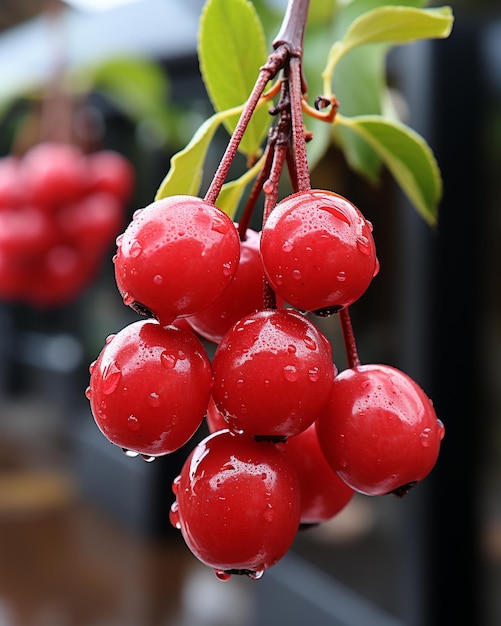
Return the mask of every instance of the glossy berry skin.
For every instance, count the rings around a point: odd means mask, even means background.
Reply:
[[[131,164],[123,155],[112,150],[101,150],[87,156],[88,166],[88,184],[91,192],[103,192],[111,194],[118,199],[124,202],[128,200],[132,194],[135,180],[135,174]]]
[[[444,433],[444,426],[437,417],[431,401],[417,383],[404,373],[390,366],[375,364],[368,364],[345,370],[335,378],[329,403],[316,422],[319,443],[329,464],[351,488],[366,495],[405,494],[410,487],[424,479],[435,465]]]
[[[240,243],[237,231],[231,219],[219,209],[200,198],[188,196],[172,196],[157,201],[136,212],[134,218],[125,231],[117,240],[118,250],[114,258],[116,283],[125,303],[141,313],[145,313],[156,318],[164,325],[170,324],[175,318],[194,314],[211,304],[229,285],[237,269],[240,251]]]
[[[231,326],[243,317],[262,308],[263,304],[264,274],[259,249],[259,233],[248,228],[245,240],[241,242],[240,259],[236,272],[227,289],[210,305],[187,319],[193,329],[204,338],[218,344]]]
[[[285,459],[279,447],[268,441],[259,442],[245,435],[238,435],[223,430],[207,437],[194,448],[173,485],[176,500],[171,509],[171,522],[180,529],[189,548],[200,561],[214,569],[217,575],[224,579],[233,573],[244,574],[256,578],[280,560],[289,549],[296,535],[299,525],[300,506],[297,476]]]
[[[142,320],[128,325],[115,335],[111,336],[97,359],[91,366],[90,384],[87,394],[96,423],[104,435],[114,444],[127,450],[150,456],[160,456],[177,450],[191,438],[203,420],[210,392],[211,380],[210,362],[201,343],[192,333],[173,327],[162,327],[158,322],[151,320]]]
[[[272,211],[263,228],[261,239],[261,253],[266,276],[273,289],[286,302],[300,309],[328,314],[354,303],[365,292],[378,270],[375,246],[370,225],[355,206],[343,197],[329,191],[311,190],[294,194],[281,201]]]
[[[46,207],[49,211],[58,207],[60,203],[72,201],[85,192],[88,182],[87,162],[79,148],[71,144],[46,141],[35,145],[26,152],[20,164],[20,174],[22,178],[22,183],[26,188],[31,201]]]
[[[263,310],[245,317],[232,327],[219,344],[213,360],[213,383],[212,396],[217,407],[227,421],[231,430],[241,431],[258,436],[285,437],[292,436],[306,429],[314,420],[326,403],[330,392],[334,371],[331,346],[326,338],[312,322],[301,313],[291,309]]]
[[[313,424],[305,431],[289,439],[283,445],[287,461],[293,466],[297,473],[300,485],[301,507],[301,523],[305,525],[318,524],[329,520],[341,511],[352,499],[354,492],[332,469],[325,458],[319,444],[315,424]]]

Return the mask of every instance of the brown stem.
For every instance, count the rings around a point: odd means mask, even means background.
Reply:
[[[289,0],[285,15],[280,30],[273,43],[273,47],[276,49],[281,46],[286,46],[291,56],[301,57],[303,53],[303,44],[304,34],[309,8],[310,0]]]
[[[349,307],[343,307],[339,312],[339,316],[344,343],[348,366],[350,368],[354,368],[360,366],[361,363],[359,357],[354,333],[349,310]]]
[[[266,63],[260,70],[258,77],[228,144],[222,158],[204,198],[209,203],[214,204],[220,192],[232,163],[236,155],[241,140],[267,84],[278,73],[287,57],[287,50],[282,47],[270,54]]]
[[[267,144],[265,150],[265,158],[263,166],[259,173],[253,186],[250,192],[240,218],[238,228],[240,239],[243,242],[246,238],[246,232],[248,227],[259,196],[262,190],[264,182],[268,179],[273,159],[273,155],[274,141],[270,139]]]
[[[290,60],[290,101],[292,124],[293,143],[296,163],[297,188],[299,192],[311,190],[311,184],[306,147],[306,140],[304,123],[302,113],[302,99],[303,101],[301,70],[301,58],[295,57]]]

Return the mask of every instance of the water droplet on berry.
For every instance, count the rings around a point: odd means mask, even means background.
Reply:
[[[313,252],[313,249],[310,247],[305,247],[305,249],[304,250],[307,256],[311,256]]]
[[[342,271],[341,271],[337,274],[336,279],[340,282],[342,282],[346,281],[346,272]]]
[[[151,462],[155,461],[156,457],[157,456],[142,454],[141,456],[143,460],[147,463],[151,463]]]
[[[157,285],[161,285],[163,282],[163,276],[158,274],[153,277],[153,283]]]
[[[444,437],[445,433],[445,428],[443,422],[439,419],[437,419],[437,422],[439,430],[439,438],[441,441]]]
[[[233,264],[231,261],[227,261],[229,262],[224,263],[222,267],[223,275],[226,276],[230,276],[233,272]]]
[[[370,245],[369,240],[366,236],[362,235],[359,235],[356,240],[357,246],[360,252],[365,255],[369,255],[370,253]]]
[[[214,573],[216,577],[220,580],[224,582],[228,581],[231,577],[231,574],[222,570],[214,569]]]
[[[129,429],[134,430],[138,430],[140,427],[140,425],[137,417],[133,415],[130,415],[127,420],[127,425]]]
[[[132,216],[132,219],[135,220],[137,219],[142,212],[144,210],[141,208],[136,210],[135,210]]]
[[[420,438],[421,444],[425,447],[429,447],[431,443],[430,439],[431,429],[432,428],[425,428],[420,434]]]
[[[283,369],[283,373],[286,380],[290,382],[294,382],[298,380],[298,375],[297,368],[293,365],[286,365]]]
[[[274,513],[272,508],[271,505],[268,505],[269,508],[264,512],[263,516],[265,521],[268,522],[272,522],[274,519]]]
[[[91,391],[90,386],[88,386],[85,391],[85,397],[90,400],[91,395]]]
[[[120,247],[124,237],[124,234],[122,233],[117,236],[115,242],[118,248],[119,247]]]
[[[379,273],[380,269],[380,264],[378,259],[376,256],[375,263],[375,269],[374,267],[373,277],[374,277]]]
[[[156,407],[160,406],[161,402],[161,400],[159,394],[155,392],[151,392],[148,397],[148,401],[151,406]]]
[[[284,242],[282,245],[282,251],[288,253],[286,252],[291,252],[293,248],[292,244],[288,241],[284,241]]]
[[[301,280],[302,276],[300,270],[296,269],[292,271],[292,276],[294,280]]]
[[[229,231],[229,225],[227,220],[223,216],[215,215],[212,218],[211,228],[214,231],[224,235]]]
[[[127,292],[126,291],[123,295],[123,301],[126,306],[131,306],[134,302],[134,297],[132,296]]]
[[[116,389],[119,383],[122,374],[120,369],[118,365],[115,361],[112,361],[104,368],[102,381],[103,389],[103,393],[108,395],[113,393]]]
[[[291,354],[295,354],[297,350],[295,345],[291,344],[289,344],[287,348],[287,351]]]
[[[180,530],[181,528],[179,509],[177,501],[175,501],[171,506],[169,513],[169,518],[171,523],[176,529]]]
[[[162,365],[167,369],[174,369],[176,365],[178,358],[177,356],[166,351],[162,352],[160,357]]]
[[[253,580],[257,580],[261,579],[264,574],[264,570],[257,570],[248,573],[248,577]]]
[[[178,476],[176,476],[172,482],[172,492],[176,495],[178,494],[180,485],[181,477],[179,474]]]
[[[317,349],[317,345],[314,339],[307,335],[306,335],[303,341],[306,347],[311,350],[315,350]]]
[[[131,244],[129,248],[129,256],[132,258],[136,258],[141,255],[143,249],[140,243],[136,240],[131,243]]]
[[[308,372],[308,376],[309,380],[313,382],[317,382],[318,381],[320,376],[320,372],[318,367],[312,367]]]
[[[276,285],[281,286],[283,282],[283,276],[281,275],[276,275],[275,277],[275,281]]]
[[[339,461],[339,464],[341,468],[346,468],[348,466],[348,462],[343,458],[342,457]]]
[[[125,455],[126,456],[130,458],[134,458],[140,455],[139,454],[137,451],[130,450],[126,448],[122,448],[122,450]]]
[[[329,212],[334,216],[349,226],[351,225],[351,221],[350,219],[341,208],[332,206],[326,206],[321,208]]]

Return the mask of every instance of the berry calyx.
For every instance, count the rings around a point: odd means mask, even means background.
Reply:
[[[96,360],[90,367],[90,383],[87,394],[95,421],[102,433],[114,444],[126,450],[149,456],[160,456],[177,450],[191,438],[200,425],[204,417],[210,392],[211,380],[210,363],[202,345],[194,334],[172,326],[164,327],[154,320],[141,320],[128,325],[115,335],[110,337]]]
[[[316,422],[319,443],[329,464],[351,488],[366,495],[405,494],[409,488],[421,481],[430,473],[436,462],[444,432],[444,426],[437,417],[431,401],[419,385],[403,372],[387,365],[370,364],[344,370],[334,379],[330,400]]]
[[[230,429],[262,437],[283,438],[297,434],[312,424],[328,399],[335,369],[330,343],[317,327],[301,313],[292,309],[282,310],[263,310],[245,317],[234,325],[223,338],[218,346],[213,361],[213,383],[212,396],[217,407],[227,421]]]
[[[263,226],[260,247],[266,277],[276,294],[289,304],[302,310],[332,313],[355,302],[367,289],[378,269],[375,247],[370,224],[353,204],[338,194],[322,190],[308,190],[291,195],[277,204]]]
[[[117,253],[114,258],[116,283],[125,303],[140,313],[155,317],[164,325],[170,324],[175,318],[195,314],[213,302],[228,286],[236,272],[240,251],[240,242],[235,226],[229,217],[218,208],[197,197],[187,196],[172,196],[157,201],[136,212],[133,219],[124,232],[117,240]]]
[[[277,445],[271,442],[257,442],[250,437],[223,430],[207,437],[196,446],[184,464],[180,474],[173,484],[176,499],[171,509],[171,523],[180,530],[189,548],[200,561],[212,568],[220,578],[227,579],[232,574],[246,574],[253,578],[259,578],[265,570],[277,563],[289,549],[297,533],[300,517],[300,507],[298,481],[296,474]]]

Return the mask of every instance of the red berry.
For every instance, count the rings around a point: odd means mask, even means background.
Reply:
[[[13,156],[0,157],[0,208],[14,208],[23,202],[25,193],[24,184],[21,182],[19,172],[19,160]]]
[[[378,269],[375,247],[370,225],[355,206],[343,197],[329,191],[311,190],[294,194],[281,201],[272,211],[263,228],[261,239],[261,253],[266,276],[273,289],[286,302],[302,310],[315,311],[321,314],[328,314],[353,303],[365,292]]]
[[[53,142],[43,142],[34,146],[27,151],[21,161],[20,165],[23,182],[29,193],[32,201],[49,208],[57,207],[61,203],[72,201],[84,192],[87,186],[86,160],[80,150],[75,145]]]
[[[230,425],[231,429],[259,436],[286,437],[298,434],[312,423],[327,401],[332,383],[334,371],[331,346],[326,338],[313,323],[300,312],[293,310],[263,310],[245,317],[232,327],[219,344],[213,360],[214,383],[212,393],[216,405]]]
[[[412,486],[426,477],[435,465],[444,433],[443,424],[438,420],[431,401],[420,387],[409,376],[391,366],[370,364],[344,370],[334,379],[330,401],[316,422],[319,443],[329,464],[347,484],[357,491],[369,495],[383,495],[391,492],[401,496]]]
[[[87,156],[88,178],[88,183],[92,192],[96,191],[110,193],[118,199],[122,201],[128,200],[132,194],[135,177],[134,171],[129,161],[121,154],[112,150],[101,150]]]
[[[223,579],[234,573],[247,575],[256,578],[280,560],[289,549],[298,531],[300,509],[298,479],[293,469],[286,461],[280,448],[270,441],[257,442],[249,436],[232,434],[226,429],[206,438],[196,446],[185,463],[179,476],[172,485],[177,498],[171,509],[171,522],[180,529],[189,548],[198,559],[215,570],[216,574]]]
[[[262,308],[263,303],[264,274],[259,251],[259,234],[252,230],[248,229],[246,239],[241,242],[240,261],[235,275],[226,290],[219,296],[215,302],[198,313],[187,318],[190,325],[197,333],[206,339],[218,344],[231,326],[243,317]]]
[[[117,239],[118,248],[115,260],[115,273],[117,285],[125,303],[142,313],[152,314],[164,325],[171,323],[177,317],[188,316],[198,312],[215,301],[228,286],[237,270],[240,250],[240,241],[235,226],[229,217],[218,208],[197,197],[185,196],[173,196],[155,202],[138,212],[123,234]]]
[[[317,524],[328,520],[341,511],[349,502],[354,494],[354,490],[347,485],[332,469],[325,458],[319,444],[314,423],[307,430],[288,439],[284,446],[286,458],[296,471],[300,483],[301,505],[301,524]]]
[[[187,442],[199,427],[204,417],[210,392],[211,378],[210,363],[201,343],[192,333],[173,327],[162,327],[158,322],[151,320],[142,320],[131,324],[109,339],[96,361],[91,367],[90,386],[87,391],[95,421],[102,432],[111,442],[122,448],[145,455],[158,456],[175,451]]]
[[[90,249],[96,257],[113,242],[123,226],[123,207],[119,199],[109,192],[99,192],[95,191],[87,194],[61,207],[57,216],[57,227],[61,230],[61,235],[69,239],[79,247]]]
[[[211,434],[216,432],[222,430],[228,429],[228,422],[224,418],[220,411],[218,410],[212,397],[212,395],[209,400],[207,410],[206,417],[206,421],[208,429]]]

